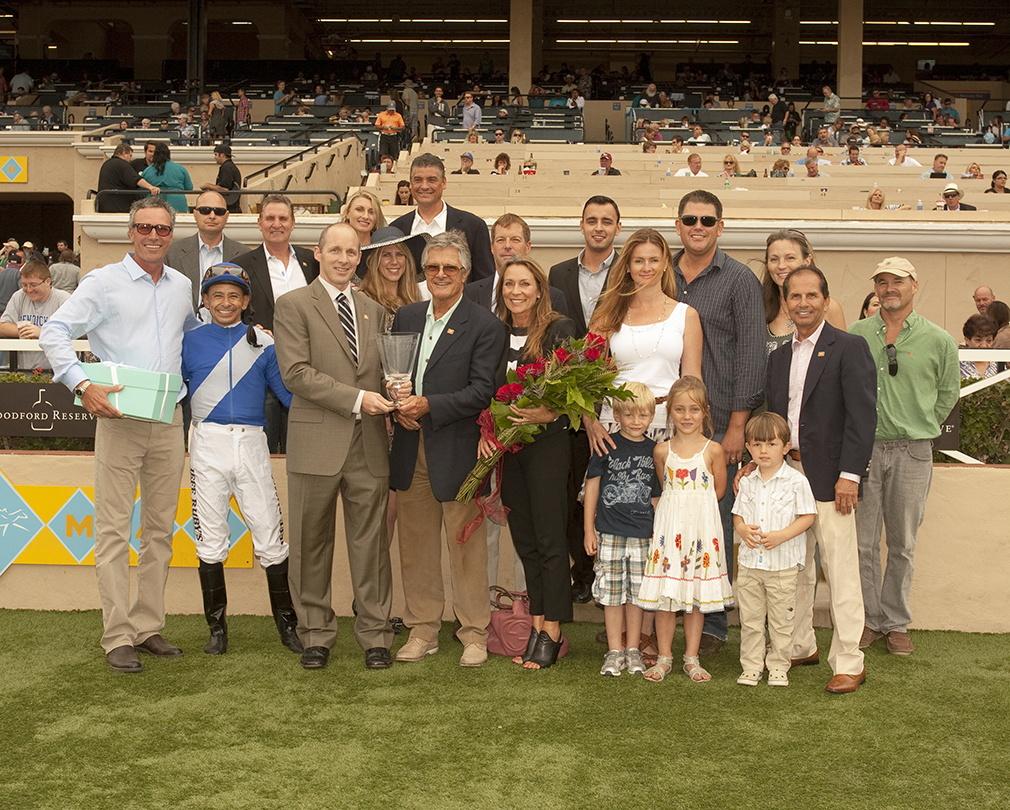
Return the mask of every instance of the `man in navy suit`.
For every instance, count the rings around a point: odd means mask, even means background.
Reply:
[[[440,158],[429,153],[423,153],[412,161],[410,173],[410,187],[413,198],[417,203],[416,210],[397,219],[390,224],[408,235],[427,233],[433,236],[452,230],[461,231],[465,236],[472,263],[469,280],[473,281],[494,276],[494,265],[486,223],[474,214],[451,207],[443,202],[442,197],[447,185],[444,165]],[[416,264],[421,267],[420,245],[412,246]]]
[[[411,636],[397,654],[396,661],[418,661],[438,651],[438,638],[445,601],[441,568],[441,534],[444,526],[451,563],[454,612],[462,625],[456,634],[464,646],[461,666],[482,666],[486,661],[487,626],[491,620],[488,590],[486,531],[483,523],[464,544],[457,541],[460,530],[478,515],[477,505],[456,503],[455,496],[476,461],[481,429],[475,420],[495,395],[495,374],[507,347],[507,331],[502,321],[462,294],[471,266],[466,240],[459,232],[451,231],[433,237],[424,249],[421,264],[432,300],[399,308],[392,324],[392,332],[417,332],[422,338],[412,379],[413,394],[402,399],[395,415],[396,423],[390,459],[390,487],[397,491],[399,549],[406,609],[404,617]]]
[[[825,320],[829,299],[827,280],[821,271],[810,265],[793,270],[784,283],[785,306],[796,328],[792,341],[770,354],[767,372],[768,409],[788,419],[793,443],[789,463],[806,474],[817,503],[817,518],[807,537],[806,565],[798,579],[792,655],[792,666],[820,663],[813,628],[813,601],[817,575],[814,553],[816,543],[830,590],[830,609],[834,631],[828,661],[834,673],[826,688],[831,693],[855,692],[867,675],[859,642],[863,626],[863,611],[855,517],[860,481],[866,475],[873,449],[876,421],[876,377],[874,363],[865,339],[831,327]]]

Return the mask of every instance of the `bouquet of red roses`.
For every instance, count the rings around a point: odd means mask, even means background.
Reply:
[[[478,418],[483,437],[496,445],[493,457],[479,459],[457,494],[456,501],[468,503],[481,492],[493,468],[500,464],[505,452],[515,453],[545,428],[545,424],[516,424],[508,418],[514,415],[510,406],[534,408],[542,405],[568,418],[573,431],[580,426],[583,415],[595,414],[594,405],[605,398],[627,399],[633,395],[623,386],[613,387],[618,369],[612,358],[604,355],[606,343],[604,337],[591,333],[582,339],[567,339],[547,357],[508,371],[506,384],[499,389],[493,402]]]

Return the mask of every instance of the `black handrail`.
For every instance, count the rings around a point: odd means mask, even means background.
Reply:
[[[336,135],[324,142],[312,145],[301,151],[274,163],[243,178],[243,187],[246,187],[251,179],[259,176],[268,177],[270,171],[276,168],[287,168],[288,164],[295,161],[301,162],[307,154],[315,153],[322,148],[327,148],[335,143],[348,137],[352,137],[364,144],[364,140],[356,132],[348,131]]]

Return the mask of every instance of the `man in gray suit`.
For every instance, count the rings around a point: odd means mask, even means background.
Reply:
[[[337,497],[343,498],[344,524],[352,587],[357,609],[353,630],[370,669],[390,668],[392,578],[385,521],[389,486],[389,459],[385,417],[395,406],[382,395],[382,375],[375,335],[382,329],[385,313],[381,306],[349,285],[359,260],[359,242],[351,226],[341,223],[326,227],[314,252],[321,274],[307,285],[280,296],[276,302],[275,345],[281,375],[293,398],[290,410],[287,461],[289,490],[290,550],[289,579],[299,620],[298,633],[304,647],[301,664],[306,669],[324,669],[337,635],[337,620],[330,603]]]
[[[165,259],[167,265],[180,271],[190,279],[193,285],[193,300],[194,310],[200,307],[199,289],[206,269],[213,265],[233,261],[236,257],[250,251],[248,247],[225,236],[223,232],[230,216],[225,201],[221,194],[215,191],[206,191],[198,197],[193,212],[199,234],[174,241]]]

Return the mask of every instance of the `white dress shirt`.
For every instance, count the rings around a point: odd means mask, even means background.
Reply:
[[[307,282],[302,268],[293,247],[289,246],[289,256],[286,264],[279,259],[271,255],[264,244],[263,248],[266,256],[270,281],[275,302],[282,295],[293,290],[307,286]]]

